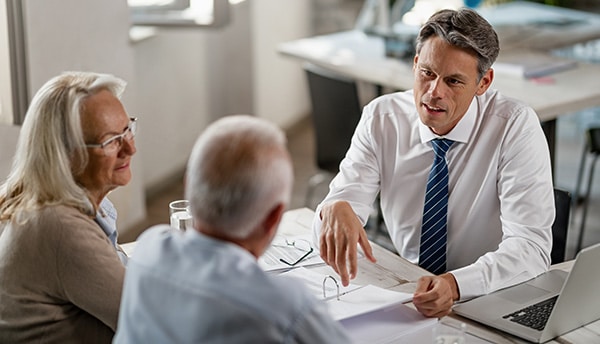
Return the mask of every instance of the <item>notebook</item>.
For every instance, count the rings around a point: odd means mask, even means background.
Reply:
[[[570,273],[559,270],[551,270],[535,278],[523,283],[494,292],[454,306],[453,311],[457,314],[533,342],[542,343],[594,321],[600,319],[600,268],[598,264],[600,260],[600,243],[579,251]],[[540,324],[536,317],[530,318],[529,314],[532,310],[541,311],[546,311],[549,315],[545,324]]]

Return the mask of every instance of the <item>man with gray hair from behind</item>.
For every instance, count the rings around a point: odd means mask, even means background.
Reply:
[[[324,303],[317,300],[301,284],[287,277],[269,275],[259,267],[257,260],[266,250],[276,234],[279,223],[289,201],[293,182],[293,171],[284,133],[269,121],[246,115],[226,116],[211,124],[199,137],[191,153],[186,172],[185,196],[189,201],[195,227],[182,232],[164,225],[155,226],[142,234],[127,268],[115,343],[346,343],[350,342],[341,325],[331,318]]]

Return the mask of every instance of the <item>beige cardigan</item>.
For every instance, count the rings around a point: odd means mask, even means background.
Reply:
[[[73,208],[62,206],[52,206],[39,211],[34,218],[23,225],[0,223],[0,343],[110,343],[115,332],[125,270],[114,248],[104,232],[94,220]]]

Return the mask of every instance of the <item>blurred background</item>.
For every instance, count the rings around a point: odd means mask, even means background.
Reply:
[[[320,183],[310,199],[306,197],[308,180],[316,173],[314,128],[310,115],[312,111],[306,77],[300,61],[284,57],[277,50],[279,44],[302,38],[354,29],[361,20],[378,20],[364,17],[367,6],[391,6],[398,1],[326,0],[144,0],[114,1],[76,0],[36,1],[32,0],[0,0],[0,168],[0,178],[4,178],[9,170],[21,121],[30,99],[40,86],[51,77],[65,70],[89,70],[114,74],[129,82],[123,100],[129,113],[139,117],[139,133],[136,137],[137,152],[133,165],[134,176],[129,186],[118,189],[110,195],[119,212],[120,242],[132,241],[147,227],[157,223],[168,223],[168,202],[183,197],[183,174],[188,155],[197,136],[209,123],[222,116],[239,113],[250,114],[272,120],[286,131],[294,163],[296,181],[290,208],[308,207],[313,209],[327,192],[327,181]],[[557,125],[556,186],[574,191],[584,145],[584,134],[589,127],[600,126],[600,112],[597,107],[561,116]],[[439,8],[467,6],[480,8],[497,5],[508,1],[492,1],[417,0],[401,18],[417,24]],[[585,239],[586,245],[600,241],[600,177],[594,175]],[[556,53],[590,63],[600,63],[600,42],[594,40],[565,48]],[[600,14],[600,0],[547,0],[534,2]],[[360,84],[361,102],[365,103],[377,94],[369,84]],[[571,226],[579,229],[578,217],[580,209],[575,206]],[[377,239],[385,245],[385,234]],[[574,239],[569,238],[571,253]]]

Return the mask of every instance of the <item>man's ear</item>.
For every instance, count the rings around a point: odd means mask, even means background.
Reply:
[[[413,59],[412,71],[414,72],[416,69],[416,68],[418,61],[418,56],[416,53]]]
[[[477,95],[481,95],[486,92],[489,87],[490,87],[494,77],[494,72],[492,68],[490,68],[484,75],[479,82],[478,88],[476,92]]]
[[[263,227],[266,232],[271,235],[274,235],[280,221],[283,215],[285,207],[283,203],[279,203],[270,210],[266,216],[263,221]]]

